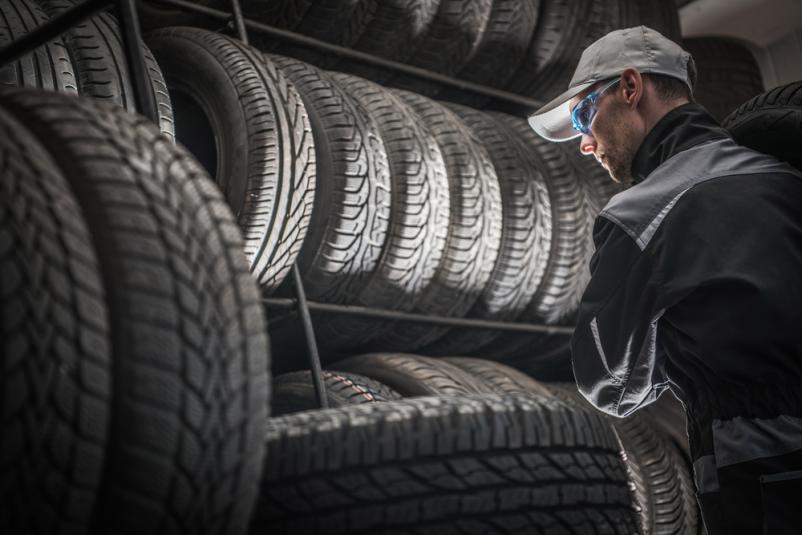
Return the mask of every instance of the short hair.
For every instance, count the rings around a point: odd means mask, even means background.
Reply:
[[[691,91],[685,82],[676,77],[660,74],[651,73],[643,75],[650,80],[655,89],[655,91],[660,98],[667,101],[681,99],[686,99],[693,102],[693,96]],[[688,62],[687,68],[688,78],[694,87],[696,83],[697,73],[695,63],[692,58]]]

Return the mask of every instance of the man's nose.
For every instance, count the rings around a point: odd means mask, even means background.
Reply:
[[[596,149],[597,144],[595,138],[591,135],[583,134],[580,141],[580,152],[585,155],[589,155],[594,153]]]

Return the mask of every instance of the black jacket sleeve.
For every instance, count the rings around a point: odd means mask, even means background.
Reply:
[[[594,406],[611,415],[622,417],[655,400],[667,386],[665,370],[666,362],[657,342],[659,323],[667,301],[649,255],[640,250],[635,240],[614,221],[602,216],[597,219],[594,229],[595,252],[590,265],[592,277],[583,297],[578,316],[578,323],[571,342],[574,373],[580,391]]]

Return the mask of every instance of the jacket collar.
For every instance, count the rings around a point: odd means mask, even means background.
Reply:
[[[633,184],[640,183],[659,166],[669,158],[682,151],[707,141],[729,137],[729,133],[715,121],[704,108],[697,104],[692,102],[680,106],[672,110],[659,120],[647,135],[633,158],[632,168]]]

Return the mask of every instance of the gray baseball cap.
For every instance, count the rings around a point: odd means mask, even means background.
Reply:
[[[593,43],[584,50],[567,90],[529,116],[528,122],[537,134],[550,141],[565,141],[581,136],[572,126],[569,104],[570,100],[598,82],[618,77],[625,68],[633,68],[642,73],[651,73],[667,75],[680,79],[693,91],[693,86],[688,73],[688,62],[693,61],[690,54],[675,43],[656,31],[645,26],[614,30]]]

